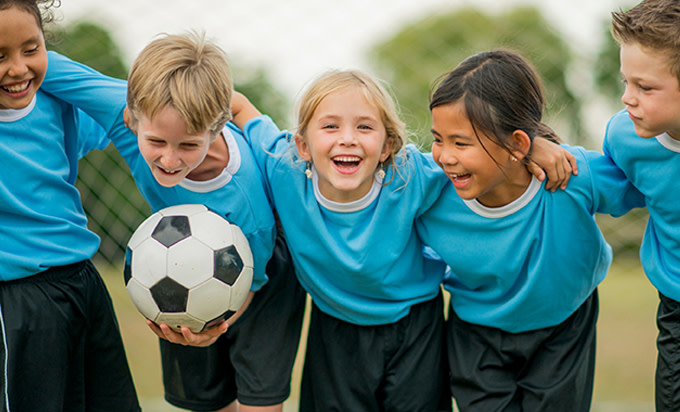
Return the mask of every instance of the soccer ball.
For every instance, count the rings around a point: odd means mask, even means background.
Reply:
[[[251,287],[253,270],[253,259],[248,242],[239,227],[229,222],[203,205],[186,204],[166,208],[156,212],[139,225],[128,242],[126,253],[124,273],[125,284],[132,301],[141,314],[157,324],[165,323],[180,332],[182,326],[187,326],[194,332],[200,332],[233,315],[244,303]]]

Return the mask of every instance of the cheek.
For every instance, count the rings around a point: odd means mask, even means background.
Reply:
[[[138,145],[140,153],[146,162],[146,163],[150,164],[154,161],[157,156],[153,148],[139,141]]]
[[[43,81],[46,74],[48,66],[48,59],[46,53],[42,53],[41,56],[35,59],[30,67],[33,72],[35,76],[34,81],[38,88]]]

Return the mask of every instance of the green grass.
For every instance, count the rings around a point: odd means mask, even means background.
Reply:
[[[598,325],[598,348],[593,412],[653,412],[653,381],[656,357],[655,339],[656,335],[655,317],[658,300],[657,292],[649,283],[635,260],[616,263],[599,289],[600,303],[600,315]],[[134,379],[145,412],[170,412],[179,411],[163,401],[160,362],[157,338],[147,327],[142,317],[133,306],[123,285],[121,273],[99,265],[114,302]],[[296,411],[298,386],[302,363],[300,357],[304,350],[304,339],[293,373],[293,392],[290,399],[284,404],[284,412]]]

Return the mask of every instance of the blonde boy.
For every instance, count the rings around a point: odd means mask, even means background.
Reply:
[[[621,73],[625,84],[625,90],[621,99],[627,108],[611,118],[605,136],[604,151],[622,169],[629,179],[644,195],[650,215],[640,250],[641,263],[651,283],[658,289],[660,298],[657,321],[659,331],[657,341],[658,353],[655,394],[657,411],[680,411],[680,297],[680,166],[680,3],[676,0],[645,0],[627,12],[613,12],[612,34],[620,46]]]
[[[239,402],[241,411],[280,411],[290,389],[290,378],[300,333],[304,303],[304,293],[297,283],[283,238],[277,235],[273,216],[260,173],[239,127],[239,115],[230,123],[231,112],[238,113],[241,95],[232,94],[232,82],[225,54],[218,46],[195,33],[184,35],[164,35],[151,42],[140,54],[133,64],[128,83],[110,78],[55,53],[49,53],[49,67],[44,86],[46,90],[81,108],[102,125],[129,166],[140,191],[154,211],[168,206],[185,203],[202,203],[240,227],[248,239],[254,259],[252,300],[246,310],[228,319],[222,324],[199,334],[193,334],[186,327],[178,334],[166,326],[147,322],[160,339],[166,400],[181,408],[205,411],[236,411]]]

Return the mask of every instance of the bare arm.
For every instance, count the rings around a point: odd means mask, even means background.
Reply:
[[[575,157],[570,153],[560,146],[544,138],[537,138],[533,140],[531,151],[531,160],[527,164],[527,169],[541,181],[545,180],[547,174],[548,181],[545,188],[554,192],[560,187],[564,191],[572,174],[579,174]]]
[[[232,112],[233,118],[232,122],[240,129],[243,129],[246,123],[250,120],[260,115],[261,114],[257,108],[241,93],[234,91],[232,98]]]

